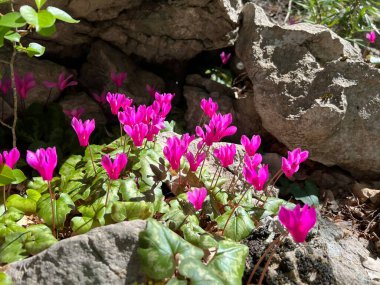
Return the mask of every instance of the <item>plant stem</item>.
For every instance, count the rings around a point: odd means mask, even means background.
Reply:
[[[92,151],[91,145],[89,145],[89,150],[90,156],[92,163],[95,175],[96,176],[97,174],[95,165]]]
[[[7,210],[6,205],[6,186],[3,186],[3,196],[4,210],[5,208],[4,214]]]
[[[121,122],[120,124],[120,148],[122,145],[123,132],[123,128]]]
[[[219,173],[215,182],[215,184],[213,187],[211,182],[211,189],[215,188],[219,179],[221,175],[221,173],[223,169],[223,167],[221,167]]]
[[[55,200],[54,194],[53,194],[51,186],[51,182],[49,181],[48,180],[48,185],[50,197],[51,206],[52,216],[52,231],[54,236],[56,236],[55,227],[55,209],[53,201]]]
[[[52,88],[50,88],[49,93],[47,99],[45,103],[45,107],[46,106],[48,105],[52,90]]]
[[[272,252],[264,266],[264,267],[259,280],[258,285],[262,285],[262,283],[268,269],[270,263],[275,253],[275,250],[278,245],[280,241],[279,239],[278,244],[277,242],[273,248]]]
[[[272,242],[261,256],[257,263],[255,265],[253,270],[252,271],[246,284],[247,285],[251,284],[252,279],[258,268],[261,263],[265,257],[274,247],[278,245],[284,235],[282,233],[276,240],[272,241]]]
[[[15,81],[15,77],[14,64],[17,51],[16,50],[15,45],[13,45],[13,49],[10,64],[10,68],[11,82],[13,93],[13,114],[14,114],[12,127],[11,128],[12,135],[13,147],[16,147],[17,142],[16,131],[17,122],[18,116],[18,106],[17,93]],[[13,1],[11,1],[11,9],[14,10],[13,7]]]
[[[222,167],[219,165],[218,164],[212,180],[210,185],[210,189],[212,189],[212,186],[216,176],[219,170],[219,167]]]
[[[209,154],[210,146],[208,146],[208,148],[206,152],[206,158],[203,160],[200,170],[199,178],[197,179],[201,180],[202,175],[202,171],[206,160],[207,160]]]
[[[109,181],[107,189],[106,199],[105,204],[105,208],[106,208],[108,204],[109,194],[111,185],[111,181],[109,178]]]
[[[222,235],[223,235],[227,226],[227,225],[230,220],[236,209],[240,204],[243,198],[250,189],[249,186],[246,190],[247,183],[245,183],[244,186],[243,193],[237,204],[235,205],[230,214],[228,218],[222,231]]]

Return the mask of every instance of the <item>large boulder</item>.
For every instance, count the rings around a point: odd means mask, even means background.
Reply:
[[[68,56],[72,50],[80,51],[81,47],[89,45],[95,39],[100,38],[118,47],[127,54],[136,54],[150,61],[160,62],[170,59],[185,60],[193,57],[202,51],[211,50],[233,45],[236,38],[238,25],[238,15],[242,6],[241,0],[200,0],[182,1],[114,0],[110,1],[90,0],[79,0],[75,1],[58,1],[57,6],[68,12],[74,17],[82,21],[76,25],[59,25],[56,35],[51,39],[44,39],[49,47],[56,44],[62,48],[47,48],[51,53],[55,50]],[[26,1],[17,0],[20,5]]]
[[[161,78],[154,74],[143,70],[134,64],[132,60],[122,52],[103,41],[99,40],[92,45],[90,52],[87,57],[87,62],[82,66],[80,80],[81,84],[90,91],[95,91],[99,93],[105,91],[122,92],[133,98],[136,105],[147,104],[152,100],[146,89],[146,85],[155,86],[156,89],[160,90],[164,90],[164,83]],[[118,91],[111,80],[111,72],[127,72],[127,76],[123,86]]]
[[[186,99],[187,107],[185,118],[188,130],[195,133],[195,127],[201,123],[201,118],[203,123],[205,122],[205,117],[202,117],[203,112],[200,107],[200,103],[203,98],[212,98],[214,102],[217,102],[219,106],[218,112],[221,112],[222,114],[231,113],[233,117],[233,124],[239,126],[236,134],[232,139],[237,142],[239,141],[242,134],[261,133],[261,124],[260,119],[255,109],[251,108],[254,103],[252,94],[246,93],[242,97],[237,96],[235,91],[231,88],[207,78],[201,76],[196,74],[187,76],[184,88],[184,95]],[[248,120],[251,123],[247,124]]]
[[[94,229],[87,233],[82,235],[63,240],[37,255],[21,261],[9,264],[5,269],[6,273],[11,276],[15,285],[72,284],[131,284],[143,282],[144,275],[140,268],[137,252],[139,233],[145,229],[147,221],[137,220],[136,221],[124,222]]]
[[[236,50],[243,62],[253,84],[254,96],[254,103],[251,108],[255,108],[261,118],[263,127],[288,147],[292,149],[298,147],[309,150],[311,159],[322,163],[328,166],[337,165],[349,171],[357,177],[374,177],[380,175],[380,92],[380,71],[362,61],[360,51],[328,29],[322,26],[307,24],[299,24],[283,27],[272,24],[260,7],[250,3],[244,7],[242,15],[242,25],[237,43]]]

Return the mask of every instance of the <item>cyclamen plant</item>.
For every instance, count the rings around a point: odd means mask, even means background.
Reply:
[[[272,254],[288,231],[295,242],[304,242],[309,232],[316,222],[316,209],[311,205],[297,205],[270,195],[273,186],[282,174],[291,178],[308,156],[308,152],[296,149],[288,153],[279,172],[270,178],[268,165],[262,165],[262,156],[258,152],[261,142],[260,137],[256,135],[251,138],[242,135],[241,141],[245,150],[237,148],[235,144],[218,144],[224,139],[236,133],[237,129],[233,124],[232,114],[219,114],[217,103],[207,100],[202,103],[207,122],[196,127],[196,135],[185,134],[181,136],[171,135],[163,142],[156,137],[167,128],[166,116],[172,108],[171,104],[174,94],[156,93],[152,105],[133,106],[133,101],[124,94],[109,94],[107,98],[111,112],[119,119],[121,127],[125,132],[120,139],[106,146],[89,145],[90,137],[95,128],[95,121],[72,118],[72,126],[78,137],[79,144],[86,149],[85,154],[72,156],[63,165],[55,178],[54,173],[58,160],[55,148],[39,149],[35,152],[28,151],[26,160],[30,166],[39,172],[41,178],[34,178],[28,185],[27,195],[13,194],[6,199],[8,219],[15,210],[42,218],[58,238],[68,228],[75,234],[80,234],[108,223],[136,219],[148,219],[147,229],[141,234],[141,244],[138,252],[147,275],[154,280],[168,280],[175,279],[192,280],[202,272],[208,272],[211,282],[217,284],[230,279],[233,285],[241,282],[247,248],[237,242],[247,237],[263,218],[263,212],[277,218],[284,228],[283,232],[275,233],[278,237],[257,264],[264,260],[266,254]],[[204,252],[209,252],[217,248],[218,259],[228,264],[229,272],[221,271],[219,261],[215,260],[206,264],[202,263]],[[159,246],[168,247],[169,258],[161,260],[163,269],[156,268],[157,258],[161,258]],[[5,162],[13,167],[18,154],[14,151],[5,154]],[[233,178],[226,185],[225,168],[234,169]],[[219,166],[212,173],[208,164],[212,156]],[[21,199],[35,206],[26,208],[17,203]],[[38,251],[27,252],[20,243],[23,258]],[[185,270],[186,260],[191,263],[192,274]],[[54,236],[50,237],[49,243],[40,248],[46,248],[56,241]],[[13,258],[5,259],[0,258],[0,263],[12,262]],[[239,258],[231,258],[228,252],[232,252]],[[50,195],[50,203],[45,202],[46,195]],[[249,283],[257,270],[255,265]],[[266,274],[264,268],[259,280]],[[211,106],[205,108],[205,102]],[[154,222],[152,217],[161,222]],[[0,164],[4,161],[1,157]]]

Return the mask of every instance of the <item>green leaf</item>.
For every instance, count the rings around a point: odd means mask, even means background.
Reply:
[[[59,199],[53,201],[53,205],[55,208],[56,229],[62,229],[64,225],[66,218],[67,214],[74,208],[74,204],[70,197],[66,193],[61,193]],[[52,226],[52,212],[50,198],[50,194],[43,194],[37,205],[37,212],[40,217],[44,219],[45,223],[49,226]]]
[[[202,249],[208,249],[213,247],[217,247],[218,244],[211,234],[210,234],[197,225],[191,224],[192,223],[188,223],[181,227],[181,228],[185,240],[198,247]]]
[[[36,5],[38,9],[38,10],[45,4],[47,0],[35,0]]]
[[[21,233],[17,232],[13,233],[6,236],[5,241],[0,248],[0,263],[9,263],[21,260],[27,257],[28,256],[27,252],[23,246],[23,245],[25,238],[25,233]]]
[[[15,178],[15,181],[12,182],[12,184],[19,184],[26,180],[27,178],[21,170],[17,169],[13,169],[13,171],[12,171]]]
[[[38,25],[38,13],[30,6],[28,5],[24,5],[20,7],[20,11],[21,15],[26,21],[29,24],[35,27],[39,26]]]
[[[0,18],[0,26],[12,28],[19,28],[25,25],[26,25],[26,21],[22,18],[20,13],[18,12],[11,12],[4,15]]]
[[[33,214],[36,213],[36,207],[37,203],[33,200],[28,198],[21,197],[21,196],[17,194],[12,194],[14,195],[9,196],[6,202],[7,209],[8,208],[13,207],[23,212],[27,215]]]
[[[169,229],[153,219],[148,219],[146,230],[140,233],[138,254],[140,258],[142,268],[149,277],[155,280],[162,280],[170,277],[174,274],[176,267],[176,260],[182,262],[187,259],[192,258],[199,261],[203,256],[203,251],[187,242]]]
[[[122,195],[123,200],[128,201],[133,198],[140,198],[145,196],[141,193],[140,192],[134,179],[132,178],[127,178],[129,179],[122,180],[121,183],[120,187],[120,191]]]
[[[51,231],[47,226],[42,224],[37,224],[39,225],[32,225],[27,228],[28,232],[28,234],[26,237],[25,244],[25,248],[29,254],[34,255],[48,248],[54,244],[58,242],[54,236],[53,236]]]
[[[224,232],[225,236],[235,241],[239,241],[247,237],[252,231],[255,227],[253,222],[248,213],[243,208],[239,206],[232,215],[230,219]],[[223,229],[230,215],[232,210],[229,210],[222,215],[217,218],[216,221],[220,229]]]
[[[52,27],[42,28],[38,31],[38,34],[45,37],[50,37],[56,33],[56,26],[54,25],[50,26]]]
[[[4,272],[0,272],[0,284],[3,285],[13,285],[13,283],[12,278],[5,273]]]
[[[26,52],[29,57],[34,57],[32,56],[39,57],[43,55],[45,51],[45,47],[37,43],[30,43],[28,47],[26,48],[21,49],[20,51]]]
[[[38,202],[41,197],[41,195],[38,191],[31,189],[27,189],[29,190],[26,190],[27,195],[29,199],[34,200],[36,202]]]
[[[219,280],[219,276],[210,271],[201,261],[192,257],[187,257],[181,262],[179,266],[179,270],[180,274],[190,279],[190,285],[202,285],[207,284],[220,285],[224,284],[220,278]],[[241,279],[240,282],[234,284],[241,284]]]
[[[273,216],[278,214],[279,210],[282,205],[286,206],[288,208],[294,208],[295,206],[294,204],[285,200],[274,197],[268,197],[264,206],[265,211],[264,216]]]
[[[143,201],[139,202],[117,202],[113,203],[112,210],[112,219],[116,222],[121,222],[127,220],[143,219],[144,220],[152,216],[153,215],[153,211],[152,210],[153,206],[152,203],[151,203]]]
[[[2,164],[1,166],[0,164],[0,186],[3,186],[11,184],[16,179],[14,176],[12,169],[7,166],[6,164]]]
[[[246,258],[248,254],[248,247],[244,245],[230,241],[226,240],[221,240],[219,244],[216,255],[215,255],[207,266],[211,272],[212,272],[222,280],[225,285],[231,285],[240,284],[243,276],[245,265]]]
[[[71,227],[76,234],[83,234],[94,228],[94,219],[90,217],[74,217],[71,221]]]
[[[53,26],[56,20],[56,19],[53,14],[46,10],[42,10],[38,12],[38,24],[36,27],[37,32],[42,28],[47,28]]]
[[[9,32],[10,28],[5,27],[1,27],[0,25],[0,47],[3,47],[4,45],[4,38],[6,33]]]
[[[82,160],[82,156],[78,155],[71,155],[62,165],[59,171],[59,174],[62,176],[71,176],[77,172],[77,167],[76,167],[81,160]]]
[[[302,201],[304,203],[309,205],[310,206],[314,205],[317,206],[319,205],[319,201],[318,196],[319,190],[317,186],[313,183],[309,181],[305,181],[305,185],[303,189],[297,184],[292,184],[289,189],[289,192],[294,196],[296,200]]]
[[[180,280],[175,277],[171,278],[166,284],[167,285],[186,285],[188,284],[186,280]]]
[[[55,7],[53,7],[49,6],[48,8],[47,6],[47,11],[49,11],[56,19],[69,23],[78,23],[81,21],[73,19],[69,14],[62,10]]]

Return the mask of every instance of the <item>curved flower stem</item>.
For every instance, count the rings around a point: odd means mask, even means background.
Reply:
[[[236,209],[240,204],[242,200],[247,193],[250,189],[249,186],[246,190],[245,188],[247,187],[247,183],[245,183],[244,186],[243,193],[237,204],[235,205],[230,214],[226,222],[222,231],[222,235],[224,235],[225,230],[228,224],[228,223],[230,220]]]
[[[95,175],[96,177],[97,173],[94,160],[92,150],[91,145],[89,145],[89,151],[93,167]]]
[[[211,183],[211,189],[215,188],[219,179],[221,175],[221,173],[223,169],[223,168],[221,165],[219,173],[215,182],[215,185],[213,186],[212,187],[213,183]]]
[[[206,152],[206,158],[203,160],[202,165],[200,169],[199,179],[198,177],[199,181],[200,180],[202,176],[202,172],[205,162],[208,158],[210,147],[209,145],[208,148]]]
[[[15,45],[13,47],[12,55],[10,63],[11,87],[12,85],[13,95],[13,116],[14,114],[12,127],[11,129],[12,133],[13,147],[16,147],[17,141],[16,133],[16,129],[18,117],[18,108],[17,91],[15,81],[15,76],[14,65],[16,54],[17,53]],[[13,4],[12,0],[11,3],[11,7],[12,11],[14,11]]]
[[[210,185],[210,189],[212,189],[213,181],[214,183],[215,177],[216,177],[219,170],[219,167],[222,167],[219,165],[218,164],[212,180]]]
[[[123,136],[123,128],[121,123],[119,123],[120,125],[120,148],[123,144],[122,140]]]
[[[236,169],[232,179],[231,180],[229,187],[227,189],[227,193],[229,192],[232,185],[233,185],[233,190],[236,185],[238,181],[241,174],[240,174],[239,170],[242,164],[244,159],[243,158],[239,153],[239,155],[240,161],[238,167]],[[237,178],[235,182],[236,174],[239,173]],[[235,190],[234,193],[232,194],[235,194]]]
[[[281,240],[285,235],[286,234],[281,234],[276,240],[272,241],[272,242],[264,252],[261,256],[257,263],[255,265],[253,270],[252,271],[246,284],[247,285],[251,284],[253,277],[262,261],[263,261],[266,255],[279,244]],[[260,279],[262,282],[261,278]],[[268,264],[269,266],[269,263]],[[263,272],[264,274],[264,271]]]
[[[3,198],[4,208],[4,212],[8,211],[7,210],[6,205],[6,186],[3,186]]]
[[[279,169],[267,184],[263,192],[266,193],[266,192],[268,188],[273,182],[274,181],[276,180],[277,183],[277,181],[281,176],[283,172],[281,168],[280,171]]]
[[[105,204],[105,208],[106,208],[108,204],[109,194],[111,185],[111,181],[109,178],[109,181],[107,189],[106,199]]]
[[[259,280],[258,285],[262,285],[262,283],[266,274],[267,271],[270,263],[275,253],[276,248],[279,244],[281,240],[281,238],[275,245],[273,248],[272,252],[264,266],[264,267]]]
[[[52,231],[54,236],[57,237],[55,230],[55,209],[53,201],[55,200],[54,194],[53,194],[51,186],[51,182],[49,180],[48,182],[48,186],[50,197],[51,206],[52,216]]]
[[[50,88],[48,96],[45,103],[45,106],[47,106],[49,102],[51,96],[52,90],[52,88]]]

